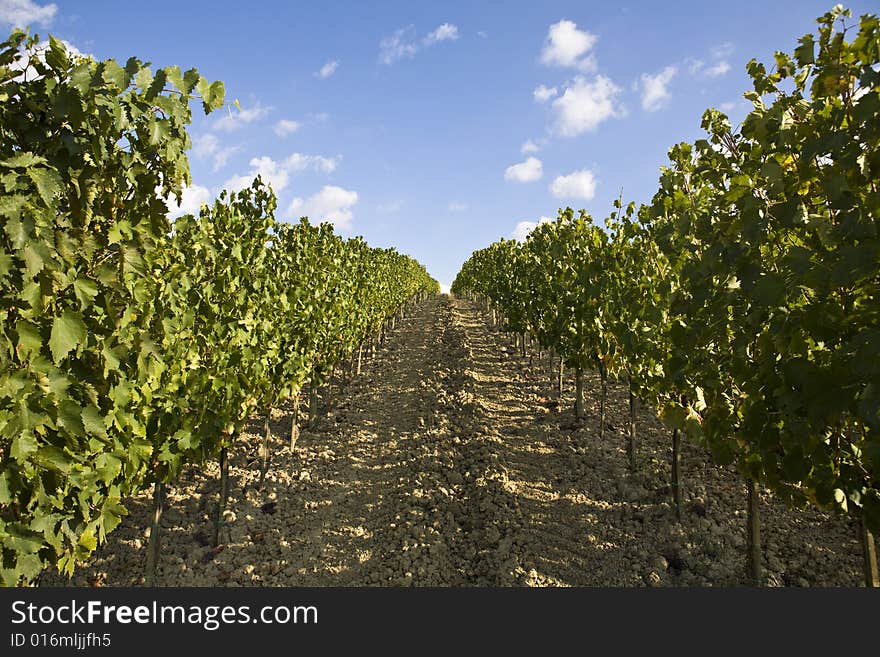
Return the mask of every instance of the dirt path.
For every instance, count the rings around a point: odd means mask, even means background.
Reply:
[[[598,380],[588,378],[587,422],[573,423],[569,397],[552,400],[546,364],[514,356],[505,334],[491,330],[476,303],[440,297],[425,302],[399,324],[361,376],[339,388],[314,428],[303,431],[294,454],[283,441],[292,420],[288,409],[273,413],[273,462],[263,490],[256,490],[260,422],[255,421],[232,453],[230,499],[219,551],[209,548],[210,512],[216,502],[218,465],[187,469],[171,492],[165,517],[159,583],[172,586],[465,585],[733,585],[742,583],[745,488],[732,471],[714,468],[700,449],[686,444],[682,466],[688,511],[682,523],[675,522],[668,500],[668,435],[653,414],[644,409],[639,416],[639,474],[627,473],[624,450],[625,388],[611,386],[609,428],[604,441],[599,441],[596,411]],[[856,585],[859,581],[860,555],[852,526],[812,511],[792,512],[766,497],[764,519],[770,584]],[[142,582],[150,497],[145,493],[129,503],[131,514],[73,579],[75,585],[128,585]],[[66,580],[47,572],[42,585],[66,584]]]

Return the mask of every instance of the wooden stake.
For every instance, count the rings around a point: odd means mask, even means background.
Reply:
[[[607,371],[603,362],[600,361],[599,365],[601,381],[600,414],[600,440],[604,440],[606,425],[606,410],[607,388]]]
[[[313,375],[310,386],[309,395],[309,414],[308,421],[310,426],[314,426],[318,416],[318,387],[316,377],[317,376]]]
[[[871,588],[876,588],[880,587],[880,575],[878,575],[878,564],[875,541],[871,531],[868,528],[863,514],[861,519],[860,528],[860,534],[864,563],[865,586]]]
[[[300,395],[298,391],[294,396],[293,401],[292,417],[291,421],[290,438],[290,451],[293,452],[300,434],[299,424]]]
[[[635,398],[633,392],[631,379],[630,379],[628,392],[629,396],[629,419],[627,453],[630,470],[634,472],[636,469],[635,444],[636,429]]]
[[[760,522],[760,501],[756,484],[754,480],[750,478],[746,481],[748,496],[747,523],[747,574],[753,586],[760,586],[762,578],[762,556]]]
[[[575,405],[575,415],[577,419],[582,419],[585,415],[583,392],[583,371],[579,366],[576,370],[576,382]]]
[[[219,458],[220,472],[220,487],[217,507],[215,515],[212,542],[212,547],[217,547],[219,544],[220,528],[223,523],[223,516],[226,506],[228,495],[228,451],[226,447],[222,447]]]
[[[267,412],[264,423],[264,436],[261,448],[261,464],[259,481],[258,485],[258,489],[262,489],[269,465],[269,443],[271,435],[270,425],[271,407]]]
[[[671,468],[672,472],[671,483],[672,495],[676,518],[680,522],[681,518],[680,461],[680,434],[679,429],[673,429],[672,440],[672,459]]]
[[[152,587],[156,586],[156,581],[160,548],[160,535],[161,521],[164,509],[165,497],[165,482],[156,482],[154,485],[153,508],[153,515],[150,534],[150,540],[148,548],[146,572],[146,585]]]

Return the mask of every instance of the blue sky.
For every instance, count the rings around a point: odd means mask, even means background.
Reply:
[[[343,235],[362,235],[374,246],[392,246],[419,259],[438,280],[448,285],[472,251],[564,207],[585,208],[598,219],[608,214],[622,187],[625,201],[647,202],[653,193],[670,145],[701,137],[700,115],[709,106],[725,110],[736,124],[749,109],[741,95],[749,86],[744,64],[752,57],[770,63],[774,49],[792,51],[799,36],[815,29],[814,19],[832,7],[832,1],[631,2],[620,5],[603,2],[249,2],[147,2],[0,0],[1,27],[29,24],[42,36],[51,33],[96,58],[124,60],[133,55],[159,66],[176,64],[225,83],[229,102],[238,98],[241,108],[196,118],[191,128],[193,188],[187,192],[184,210],[212,199],[223,186],[245,185],[258,171],[268,176],[279,197],[278,218],[332,218]],[[848,4],[855,18],[877,7],[859,1]]]

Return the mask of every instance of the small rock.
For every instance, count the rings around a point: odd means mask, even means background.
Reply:
[[[777,573],[770,571],[766,571],[764,578],[764,585],[767,587],[783,587],[784,583],[780,575]]]
[[[656,571],[652,570],[644,576],[644,580],[646,584],[650,587],[656,587],[660,586],[662,582],[662,578]]]

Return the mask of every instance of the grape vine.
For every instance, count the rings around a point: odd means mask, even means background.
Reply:
[[[187,157],[193,100],[208,114],[224,106],[224,85],[172,66],[154,71],[135,57],[124,64],[72,56],[60,41],[50,37],[48,47],[17,29],[0,47],[0,299],[0,580],[5,585],[27,584],[51,564],[68,574],[102,542],[126,513],[124,499],[154,485],[158,522],[164,486],[173,482],[184,465],[219,457],[222,465],[245,421],[256,412],[265,413],[298,396],[306,381],[319,382],[339,361],[355,352],[415,296],[438,292],[439,286],[416,261],[393,250],[372,248],[360,239],[342,239],[329,224],[289,223],[275,219],[276,196],[259,180],[238,194],[223,194],[199,213],[169,221],[166,201],[191,182]]]
[[[749,486],[750,574],[758,580],[760,539],[755,481],[795,506],[811,505],[850,514],[861,522],[868,583],[878,584],[872,534],[880,529],[880,277],[880,24],[876,15],[863,15],[850,42],[849,11],[839,6],[818,19],[818,34],[804,35],[792,55],[777,51],[772,72],[754,59],[746,65],[754,88],[743,95],[754,107],[737,130],[720,110],[706,110],[702,122],[707,138],[674,146],[651,203],[639,208],[619,202],[602,230],[584,211],[561,210],[556,221],[538,225],[521,246],[502,241],[474,253],[453,284],[453,293],[482,295],[517,324],[525,324],[541,344],[555,350],[578,374],[592,360],[604,380],[608,372],[626,377],[635,396],[657,408],[673,432],[672,491],[680,514],[678,441],[683,434],[707,446],[718,464],[735,464]],[[582,415],[581,384],[577,386],[575,414]],[[505,293],[509,289],[527,290],[525,299]],[[631,426],[629,451],[632,465],[635,428]],[[516,261],[499,265],[498,256]]]

